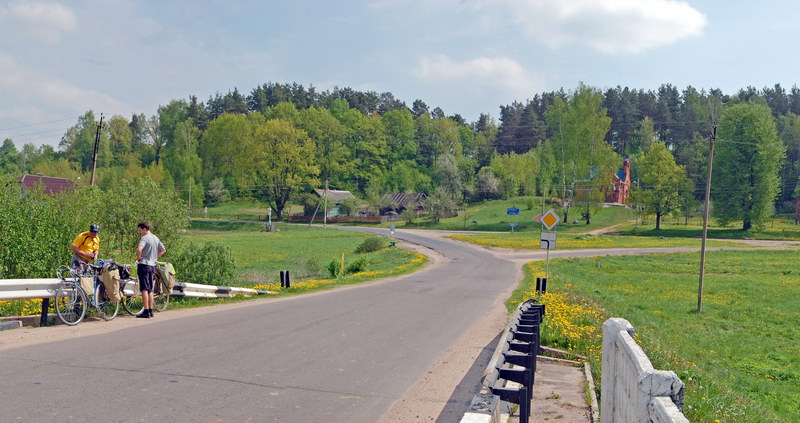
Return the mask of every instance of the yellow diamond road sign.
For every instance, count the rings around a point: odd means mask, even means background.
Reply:
[[[560,219],[556,213],[551,209],[542,216],[541,220],[542,224],[546,227],[548,231],[552,230],[560,221]]]

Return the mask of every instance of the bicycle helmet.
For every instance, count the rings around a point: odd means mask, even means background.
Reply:
[[[91,233],[92,232],[97,233],[100,231],[100,227],[96,224],[91,224],[89,229]]]

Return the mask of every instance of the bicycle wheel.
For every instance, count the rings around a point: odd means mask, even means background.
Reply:
[[[104,320],[109,321],[113,319],[117,316],[119,309],[119,301],[111,301],[106,292],[105,287],[102,283],[98,283],[95,287],[95,293],[94,297],[95,303],[95,307],[98,313]]]
[[[161,312],[166,310],[168,306],[170,299],[170,294],[159,294],[154,297],[154,307],[157,311]]]
[[[85,293],[77,284],[70,283],[60,286],[57,290],[55,296],[55,302],[54,307],[59,318],[64,324],[71,325],[77,325],[84,317],[86,312],[87,300]]]
[[[139,314],[144,310],[144,306],[141,294],[141,292],[138,287],[138,282],[134,279],[128,279],[121,282],[121,289],[124,294],[124,298],[122,302],[123,307],[128,314],[135,316]]]

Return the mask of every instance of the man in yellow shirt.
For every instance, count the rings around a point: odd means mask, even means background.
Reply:
[[[81,262],[90,262],[97,259],[99,256],[99,252],[100,240],[98,234],[100,229],[97,224],[91,224],[89,230],[90,231],[79,233],[69,248],[74,252],[71,260],[72,267],[76,267]]]

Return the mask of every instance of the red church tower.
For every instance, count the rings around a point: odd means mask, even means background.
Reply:
[[[630,159],[625,158],[623,162],[623,169],[616,172],[612,177],[613,190],[607,193],[605,202],[610,203],[625,204],[630,194],[631,183],[630,178]]]

